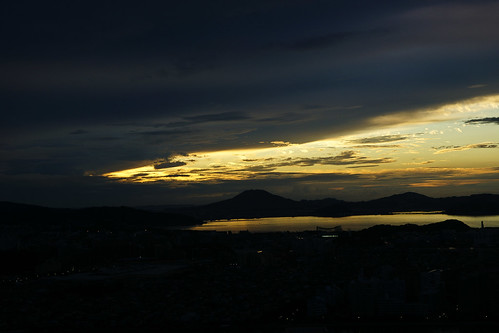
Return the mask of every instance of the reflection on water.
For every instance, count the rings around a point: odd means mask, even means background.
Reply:
[[[477,333],[475,332],[488,333],[497,332],[497,326],[493,323],[468,322],[470,323],[453,324],[449,323],[442,323],[434,325],[421,323],[403,324],[399,324],[393,323],[386,325],[381,324],[377,325],[360,325],[356,327],[348,328],[328,327],[327,332],[342,333],[377,333],[381,332],[388,333],[401,333],[399,332],[409,333]]]
[[[430,325],[415,325],[411,326],[407,325],[400,325],[384,326],[380,325],[380,326],[367,327],[345,328],[341,328],[337,329],[333,328],[327,330],[327,332],[344,333],[376,333],[380,332],[389,333],[397,333],[401,332],[410,333],[420,333],[424,332],[431,333],[456,333],[481,332],[486,333],[491,332],[495,332],[497,328],[495,327],[483,326],[479,326],[480,330],[476,330],[476,326],[475,328],[462,327],[463,328],[455,327],[433,327]]]
[[[236,232],[240,231],[261,232],[301,231],[310,230],[315,230],[317,226],[322,227],[333,227],[340,226],[345,230],[361,230],[378,224],[401,225],[409,223],[421,225],[443,221],[449,219],[456,219],[461,221],[472,227],[480,227],[483,220],[485,227],[499,227],[499,215],[487,216],[455,216],[444,214],[402,213],[391,215],[366,215],[342,217],[319,217],[309,216],[287,217],[276,217],[248,219],[217,220],[208,222],[202,225],[188,228],[190,230],[206,230],[229,231]]]

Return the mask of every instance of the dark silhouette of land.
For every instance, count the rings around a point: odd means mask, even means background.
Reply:
[[[350,203],[333,199],[294,201],[262,191],[245,191],[231,199],[203,206],[189,208],[190,214],[178,207],[169,212],[156,212],[124,207],[106,207],[79,209],[60,209],[0,202],[1,219],[0,227],[0,331],[58,330],[87,331],[101,330],[191,332],[206,331],[241,332],[310,332],[314,331],[347,332],[426,332],[497,332],[499,316],[499,228],[472,228],[457,219],[423,225],[378,225],[359,231],[320,228],[304,232],[241,233],[179,230],[170,227],[202,223],[201,216],[271,216],[285,212],[331,212],[342,207],[350,213],[390,212],[404,210],[438,210],[447,205],[446,213],[465,204],[467,211],[481,212],[497,198],[489,195],[435,199],[412,193],[408,193],[360,203]]]
[[[61,224],[70,227],[94,227],[107,228],[111,227],[124,228],[133,228],[138,226],[142,227],[194,225],[203,223],[200,219],[176,213],[150,211],[128,207],[93,207],[77,209],[51,208],[40,206],[6,202],[0,202],[0,213],[2,217],[0,224],[29,225],[34,227],[46,225],[57,225]]]
[[[485,194],[457,197],[433,198],[416,193],[410,192],[368,201],[349,202],[332,198],[317,200],[302,200],[298,201],[282,197],[263,190],[247,190],[229,199],[199,206],[150,206],[142,208],[122,207],[95,207],[79,209],[68,209],[54,208],[6,202],[0,202],[0,213],[4,218],[2,223],[22,223],[35,224],[46,223],[87,224],[90,220],[96,226],[104,226],[117,225],[121,227],[139,225],[146,227],[159,226],[184,226],[200,224],[205,220],[222,219],[269,217],[312,216],[337,217],[356,215],[383,214],[391,214],[395,212],[433,212],[437,211],[445,214],[474,216],[499,214],[499,195]]]
[[[457,197],[433,198],[416,193],[410,192],[368,201],[351,202],[330,198],[319,200],[303,200],[297,201],[281,197],[262,190],[248,190],[232,198],[206,205],[175,210],[181,213],[197,217],[205,220],[214,219],[251,218],[263,217],[292,216],[326,216],[335,217],[355,215],[384,214],[390,214],[394,212],[409,212],[414,211],[431,212],[438,211],[452,215],[467,215],[471,216],[484,215],[494,215],[499,214],[499,195],[485,194]]]

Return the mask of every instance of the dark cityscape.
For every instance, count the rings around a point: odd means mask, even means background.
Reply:
[[[216,331],[279,332],[293,331],[366,332],[412,330],[416,332],[492,332],[497,329],[499,314],[499,228],[483,225],[475,229],[456,219],[429,224],[379,225],[356,231],[346,230],[349,226],[317,227],[299,232],[194,231],[187,228],[203,222],[193,217],[139,210],[123,207],[71,211],[5,203],[1,207],[9,221],[2,222],[0,255],[3,263],[0,278],[2,298],[1,330],[49,330],[61,328],[79,331],[118,329],[127,331],[160,330],[187,332],[202,330]],[[258,208],[258,196],[262,205],[272,195],[262,191],[248,191],[233,199],[253,197],[252,207]]]

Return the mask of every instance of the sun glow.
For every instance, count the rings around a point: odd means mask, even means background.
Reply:
[[[351,179],[342,183],[338,180],[332,188],[344,188],[350,182],[362,182],[362,186],[386,186],[381,182],[389,178],[400,177],[400,182],[409,187],[432,187],[470,185],[486,182],[497,182],[499,178],[499,134],[497,124],[487,123],[486,119],[496,119],[499,102],[499,96],[495,95],[443,106],[435,109],[374,118],[371,123],[377,125],[370,130],[344,136],[304,143],[293,143],[277,138],[273,142],[260,143],[266,147],[249,149],[197,152],[160,159],[141,167],[107,173],[102,176],[125,182],[166,182],[174,186],[182,186],[202,182],[211,183],[255,179],[302,178],[309,183],[314,175],[334,176],[338,179]]]

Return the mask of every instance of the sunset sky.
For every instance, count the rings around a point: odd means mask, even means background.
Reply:
[[[292,1],[185,1],[11,1],[1,6],[0,92],[0,200],[64,207],[99,205],[144,205],[206,203],[230,197],[244,190],[257,188],[294,199],[334,198],[357,201],[411,191],[435,197],[499,192],[499,1]]]

